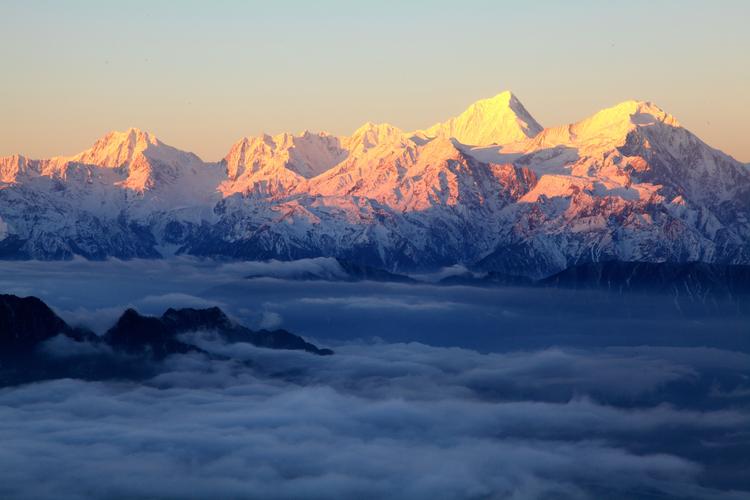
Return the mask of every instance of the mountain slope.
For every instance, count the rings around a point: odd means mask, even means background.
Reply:
[[[516,169],[510,165],[485,164],[464,153],[454,138],[439,137],[422,145],[403,143],[375,156],[367,156],[348,161],[312,181],[308,189],[308,193],[326,196],[346,195],[371,199],[396,210],[413,212],[426,210],[438,206],[464,206],[477,209],[488,204],[495,210],[524,193],[536,180],[530,172]]]
[[[220,189],[225,196],[237,193],[255,193],[261,195],[285,194],[307,179],[326,171],[345,158],[347,153],[342,147],[340,139],[323,133],[317,134],[305,132],[297,136],[285,133],[274,136],[264,135],[260,137],[244,138],[234,144],[222,163],[226,166],[227,180],[222,183]]]
[[[497,249],[478,263],[482,268],[512,272],[535,266],[525,258],[518,260],[517,256],[539,255],[538,276],[582,262],[606,260],[647,261],[704,261],[741,264],[750,258],[748,215],[750,211],[750,175],[732,158],[708,146],[680,125],[673,117],[651,103],[627,101],[575,124],[545,130],[533,139],[497,150],[479,149],[475,152],[481,158],[513,156],[515,164],[524,165],[541,175],[539,183],[523,198],[510,216],[515,224],[504,235]]]
[[[100,139],[89,149],[72,157],[32,160],[17,156],[0,159],[0,164],[8,174],[5,183],[0,183],[0,228],[5,228],[0,234],[0,256],[7,258],[33,258],[50,259],[69,258],[76,255],[97,259],[109,257],[160,257],[158,236],[153,233],[156,226],[164,226],[173,220],[199,223],[212,217],[211,208],[222,198],[216,187],[223,177],[220,165],[204,163],[195,155],[164,144],[151,134],[134,129],[123,132],[111,132]]]

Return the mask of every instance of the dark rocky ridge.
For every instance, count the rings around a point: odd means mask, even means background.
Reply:
[[[33,350],[39,343],[61,334],[65,335],[77,341],[92,340],[96,338],[95,334],[83,329],[70,327],[60,318],[42,301],[35,297],[18,297],[14,295],[0,295],[0,359],[26,354]]]
[[[178,309],[169,308],[160,318],[154,317],[142,316],[132,309],[128,309],[111,329],[104,335],[104,340],[110,344],[127,352],[135,353],[148,351],[159,359],[169,354],[199,351],[197,347],[178,340],[180,334],[202,330],[215,332],[223,339],[229,342],[245,342],[260,347],[275,349],[301,350],[320,355],[329,355],[334,353],[329,349],[322,349],[285,330],[269,331],[265,330],[255,331],[247,328],[230,320],[222,310],[217,307],[203,309],[190,308]]]
[[[129,309],[124,312],[115,325],[104,334],[103,341],[118,350],[131,354],[148,354],[157,359],[162,359],[171,354],[184,354],[190,352],[201,352],[197,347],[184,343],[177,339],[177,330],[164,323],[160,318],[143,316],[133,309]]]
[[[143,316],[133,309],[126,310],[114,325],[101,337],[83,328],[73,328],[58,316],[42,301],[35,297],[22,298],[12,295],[0,295],[0,386],[53,378],[67,377],[93,379],[123,378],[127,379],[151,376],[158,371],[158,363],[169,355],[192,353],[208,353],[180,338],[181,334],[197,331],[211,331],[229,343],[245,342],[260,347],[274,349],[300,350],[319,355],[331,355],[334,351],[320,348],[285,330],[254,331],[232,321],[219,308],[197,309],[168,309],[162,317]],[[47,343],[58,341],[68,342],[74,352],[63,358],[49,355],[45,348]]]

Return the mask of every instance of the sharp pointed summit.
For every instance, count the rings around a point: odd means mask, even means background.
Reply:
[[[135,156],[149,149],[165,145],[158,140],[154,134],[135,128],[130,128],[125,131],[113,131],[108,133],[95,142],[91,148],[72,157],[71,161],[87,164],[110,167],[119,167],[131,163]]]
[[[363,152],[382,144],[394,144],[404,140],[404,132],[396,127],[386,123],[379,123],[367,122],[360,127],[345,141],[347,149],[352,150],[359,150]]]
[[[449,120],[435,125],[424,131],[424,135],[431,136],[445,135],[456,138],[459,142],[469,145],[482,146],[494,144],[505,144],[524,140],[535,136],[542,130],[542,126],[534,119],[512,92],[506,91],[493,97],[477,101],[458,116]]]

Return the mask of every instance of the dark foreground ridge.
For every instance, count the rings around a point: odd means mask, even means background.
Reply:
[[[247,343],[262,348],[306,351],[318,355],[331,355],[334,351],[320,348],[285,330],[255,331],[234,322],[219,308],[197,309],[169,309],[160,317],[143,316],[133,309],[126,310],[113,327],[101,337],[86,329],[71,327],[38,298],[0,295],[0,386],[48,378],[71,377],[92,379],[131,378],[148,375],[156,364],[173,354],[208,353],[180,338],[190,332],[210,332],[228,343]],[[67,355],[63,358],[48,355],[50,343],[60,342]]]
[[[214,331],[226,342],[245,342],[262,348],[293,350],[301,350],[320,355],[329,355],[334,353],[329,349],[321,349],[299,337],[285,330],[266,331],[268,330],[253,331],[230,320],[222,310],[217,307],[204,309],[185,308],[181,309],[168,309],[160,318],[141,315],[132,309],[127,309],[115,325],[106,332],[104,339],[109,344],[126,352],[133,353],[151,352],[156,358],[162,358],[170,354],[197,351],[197,347],[178,340],[180,334],[198,331]]]
[[[12,295],[0,295],[0,361],[12,357],[29,353],[40,343],[61,334],[77,341],[91,341],[97,337],[93,333],[83,329],[72,328],[60,318],[42,301],[35,297],[27,297],[23,298]]]

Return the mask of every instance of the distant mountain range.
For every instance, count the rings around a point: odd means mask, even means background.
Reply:
[[[639,101],[627,101],[573,124],[544,129],[511,92],[505,92],[473,104],[459,116],[420,131],[406,132],[390,125],[367,123],[347,137],[310,132],[244,138],[235,143],[222,161],[213,164],[167,145],[149,133],[134,129],[106,134],[92,148],[74,156],[35,160],[18,155],[0,158],[0,259],[128,258],[158,258],[181,254],[227,259],[291,259],[326,256],[357,265],[401,273],[461,264],[473,269],[538,279],[576,265],[607,261],[750,264],[750,168],[704,143],[656,105]]]

